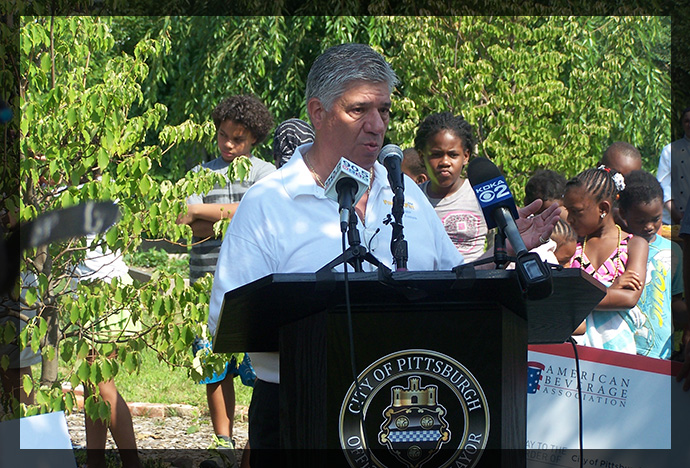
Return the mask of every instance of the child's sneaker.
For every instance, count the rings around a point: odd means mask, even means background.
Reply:
[[[209,448],[210,451],[214,452],[216,456],[212,459],[203,461],[199,466],[199,468],[238,468],[238,465],[235,454],[235,441],[229,437],[221,435],[214,435],[212,444]]]

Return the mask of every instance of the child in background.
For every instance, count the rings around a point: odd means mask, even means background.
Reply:
[[[414,180],[416,184],[421,184],[429,180],[429,179],[425,165],[418,151],[413,148],[408,148],[403,151],[403,160],[401,167],[402,172]]]
[[[280,123],[274,131],[272,148],[275,164],[277,168],[282,167],[291,157],[297,147],[301,145],[314,141],[314,129],[306,122],[297,118],[290,118]]]
[[[563,199],[563,195],[566,183],[565,177],[559,173],[548,169],[542,169],[536,171],[527,182],[525,186],[525,191],[524,206],[528,205],[537,199],[541,199],[543,203],[538,213],[540,213],[547,209],[551,204],[556,203],[562,205]],[[567,211],[561,206],[561,218],[567,219]]]
[[[640,152],[631,144],[624,142],[613,142],[605,151],[599,165],[603,165],[612,169],[620,173],[626,178],[633,171],[642,170],[642,161]],[[624,230],[628,231],[625,220],[620,216],[618,204],[615,202],[613,212],[615,222]]]
[[[556,247],[554,251],[558,264],[564,267],[569,267],[571,259],[576,251],[577,245],[577,236],[569,224],[564,219],[559,219],[551,235],[550,239],[556,243]]]
[[[474,150],[475,141],[472,126],[461,116],[455,116],[449,112],[430,114],[423,120],[418,129],[415,139],[415,147],[425,164],[430,180],[419,186],[434,207],[448,234],[459,252],[463,254],[466,263],[477,259],[484,253],[488,229],[480,207],[470,183],[462,176],[464,168]]]
[[[636,353],[634,334],[635,328],[630,311],[637,303],[642,293],[642,287],[646,272],[648,245],[644,239],[622,231],[613,218],[612,209],[619,192],[625,188],[623,176],[602,165],[598,168],[586,170],[567,182],[564,195],[564,205],[568,211],[568,222],[580,238],[571,261],[571,268],[581,268],[607,286],[606,295],[574,334],[585,334],[584,345],[632,354]]]
[[[603,165],[615,170],[620,173],[626,178],[633,171],[642,170],[642,159],[639,150],[629,143],[619,141],[611,144],[605,151],[599,164],[597,165]]]
[[[621,192],[619,203],[621,216],[626,221],[630,233],[643,238],[649,243],[649,249],[645,282],[640,299],[632,312],[636,323],[635,340],[638,354],[667,360],[671,357],[673,345],[673,317],[685,315],[685,304],[682,298],[683,288],[682,265],[682,252],[680,246],[657,234],[662,223],[663,205],[663,191],[655,176],[643,170],[634,170],[626,176],[626,188]]]
[[[177,224],[188,224],[192,231],[192,247],[190,253],[190,283],[195,283],[208,273],[215,274],[217,259],[222,245],[222,236],[216,236],[213,230],[214,224],[223,218],[232,218],[243,196],[254,183],[276,170],[274,165],[252,154],[253,147],[265,140],[273,125],[273,118],[266,106],[256,97],[249,95],[233,95],[222,100],[214,109],[211,114],[216,130],[216,141],[219,155],[215,159],[193,168],[192,171],[208,170],[224,175],[227,181],[225,186],[215,185],[208,193],[191,195],[187,201],[187,211],[178,217]],[[214,431],[213,445],[218,446],[219,458],[203,461],[200,468],[219,468],[224,463],[229,466],[235,461],[233,433],[235,412],[235,396],[234,379],[237,375],[244,376],[243,383],[249,386],[253,385],[251,363],[247,354],[239,365],[235,357],[230,358],[220,375],[215,373],[199,382],[206,385],[207,402]],[[242,155],[249,158],[250,168],[245,180],[228,180],[228,171],[234,160]],[[212,348],[210,340],[205,337],[197,337],[192,344],[192,351],[195,356],[201,351],[203,355]],[[248,459],[248,450],[244,450],[242,464]]]

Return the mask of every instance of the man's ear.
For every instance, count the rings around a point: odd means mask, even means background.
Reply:
[[[315,130],[321,129],[323,122],[325,118],[326,110],[318,98],[311,98],[307,104],[307,111],[312,124]]]

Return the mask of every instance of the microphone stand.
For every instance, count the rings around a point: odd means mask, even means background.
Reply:
[[[349,246],[344,252],[316,272],[317,282],[320,278],[331,277],[331,269],[341,264],[347,263],[351,265],[355,272],[362,272],[362,264],[365,260],[380,269],[388,269],[361,244],[361,239],[359,233],[356,227],[358,222],[357,215],[354,208],[350,210],[349,225],[347,235]]]
[[[507,254],[506,243],[506,235],[504,231],[499,227],[494,237],[494,254],[493,259],[497,269],[505,269],[511,259]]]
[[[404,193],[401,187],[394,192],[393,203],[391,212],[394,219],[392,223],[391,252],[393,254],[396,271],[407,271],[407,262],[408,256],[407,241],[404,239],[402,219],[404,212]]]

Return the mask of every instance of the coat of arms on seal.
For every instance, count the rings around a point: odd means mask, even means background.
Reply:
[[[452,357],[433,350],[417,349],[403,349],[378,358],[362,371],[346,392],[341,405],[339,427],[340,446],[349,465],[353,468],[389,468],[399,466],[409,468],[459,467],[472,468],[477,465],[488,443],[490,428],[490,414],[486,396],[480,384],[468,369]]]
[[[391,405],[384,410],[383,416],[387,419],[382,423],[378,438],[381,444],[386,445],[391,452],[401,461],[412,468],[418,468],[433,457],[442,445],[450,439],[450,433],[447,422],[444,417],[447,410],[437,401],[438,389],[437,385],[429,385],[422,388],[420,383],[422,379],[418,376],[410,376],[408,380],[408,388],[397,386],[391,388]]]

